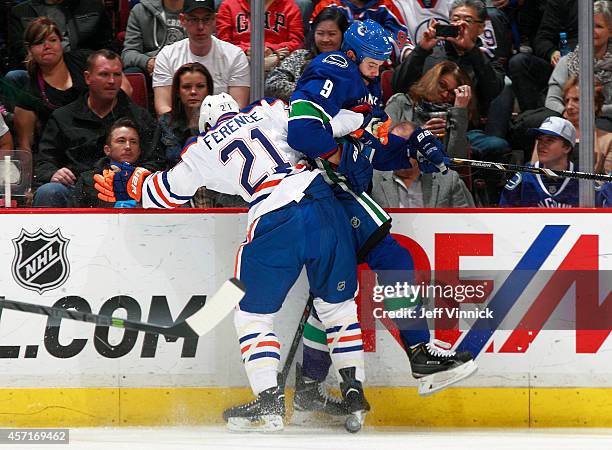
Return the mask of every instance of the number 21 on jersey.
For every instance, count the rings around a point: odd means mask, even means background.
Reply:
[[[240,157],[244,160],[240,174],[240,185],[247,191],[249,195],[253,195],[261,182],[268,176],[274,173],[278,173],[289,172],[291,165],[283,159],[275,147],[259,128],[252,128],[249,134],[250,140],[242,138],[236,138],[223,148],[220,152],[220,158],[223,164],[227,164],[234,156]],[[260,168],[262,158],[268,162],[265,172],[255,181],[251,181],[251,173],[256,162]]]

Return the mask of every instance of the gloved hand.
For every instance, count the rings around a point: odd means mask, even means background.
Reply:
[[[439,172],[446,173],[448,169],[445,164],[446,155],[443,144],[429,131],[418,126],[409,137],[407,143],[409,156],[418,161],[421,172],[426,173],[430,173]]]
[[[364,131],[372,120],[373,106],[365,101],[364,103],[360,103],[350,108],[351,111],[362,114],[363,116],[363,121],[360,127],[352,133],[351,132],[350,136],[356,138],[360,138]]]
[[[108,202],[116,202],[130,200],[134,200],[140,202],[142,195],[142,186],[146,178],[151,172],[144,168],[140,167],[135,167],[128,163],[122,163],[112,162],[109,167],[104,169],[102,175],[98,174],[94,175],[95,189],[99,192],[97,196],[100,200]]]
[[[340,162],[337,171],[346,177],[352,190],[358,195],[367,190],[371,182],[373,174],[373,168],[371,163],[367,156],[361,150],[361,145],[348,139],[342,145]]]
[[[392,122],[391,118],[385,114],[385,117],[373,118],[372,120],[366,129],[373,135],[385,146],[388,142],[388,138],[389,130],[391,126]]]

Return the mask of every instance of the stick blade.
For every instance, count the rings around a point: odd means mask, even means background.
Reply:
[[[237,278],[231,278],[223,283],[220,289],[210,298],[206,302],[203,307],[191,316],[185,320],[187,323],[199,337],[207,333],[226,317],[242,299],[245,293],[245,287]]]

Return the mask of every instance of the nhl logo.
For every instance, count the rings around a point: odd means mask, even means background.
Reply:
[[[63,237],[59,229],[51,233],[47,233],[41,229],[32,234],[22,229],[19,237],[12,240],[15,250],[15,254],[12,266],[12,274],[17,283],[27,289],[36,291],[40,294],[48,290],[54,289],[60,286],[67,280],[70,268],[66,252],[69,240]]]

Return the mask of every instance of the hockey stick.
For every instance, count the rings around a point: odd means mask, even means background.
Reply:
[[[543,175],[550,177],[563,177],[612,182],[612,175],[590,173],[584,172],[561,170],[556,170],[539,167],[534,167],[512,164],[501,163],[457,158],[446,158],[445,164],[456,167],[463,166],[508,172],[525,172]]]
[[[314,297],[310,294],[302,314],[300,319],[285,361],[282,370],[278,375],[278,384],[283,390],[286,383],[286,380],[290,370],[296,353],[303,335],[305,324],[313,307]]]
[[[169,326],[162,326],[151,323],[135,321],[79,311],[28,303],[6,299],[0,296],[0,310],[3,308],[43,315],[55,318],[62,318],[91,323],[101,326],[108,326],[178,337],[191,338],[201,336],[216,326],[242,299],[244,295],[244,287],[239,280],[232,278],[225,282],[217,292],[194,314],[184,320]]]

